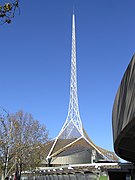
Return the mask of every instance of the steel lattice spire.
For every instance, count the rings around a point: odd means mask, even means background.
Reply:
[[[64,141],[66,142],[62,145],[61,143],[61,147],[60,149],[69,144],[70,141],[71,145],[74,141],[78,141],[81,137],[84,137],[84,134],[82,124],[80,117],[78,102],[77,89],[77,79],[76,60],[76,45],[75,26],[75,16],[73,12],[72,21],[72,41],[71,60],[71,70],[70,89],[70,98],[69,103],[68,114],[65,122],[60,132],[56,138],[48,155],[47,158],[48,160],[51,156],[51,154],[55,154],[57,151],[61,151],[62,150],[58,150],[60,145],[59,142],[61,142],[61,140],[71,140],[69,141]]]
[[[68,114],[65,125],[69,123],[71,121],[73,121],[74,124],[82,135],[83,130],[82,132],[82,123],[80,117],[78,102],[77,87],[77,78],[76,61],[76,44],[75,27],[75,16],[73,13],[72,20],[72,44],[71,61],[71,72],[70,89],[70,98],[69,105]]]
[[[73,12],[72,21],[72,41],[71,60],[71,70],[70,89],[70,98],[69,103],[68,114],[65,122],[60,132],[56,138],[52,141],[51,147],[46,158],[49,164],[54,162],[52,161],[55,161],[60,164],[63,163],[63,159],[65,158],[65,163],[68,164],[72,158],[67,158],[67,157],[70,153],[70,148],[78,148],[82,142],[84,148],[88,148],[88,144],[92,152],[96,153],[100,157],[101,157],[106,160],[113,159],[114,154],[113,153],[98,147],[92,142],[83,128],[82,123],[80,116],[78,103],[77,86],[77,78],[76,59],[76,45],[75,26],[75,16]],[[69,161],[67,163],[66,159],[67,160]],[[93,158],[93,157],[94,156],[90,157]],[[58,157],[58,162],[57,160]]]
[[[69,103],[68,114],[65,123],[58,136],[59,139],[65,139],[78,138],[82,136],[83,136],[83,132],[82,123],[80,117],[78,102],[77,89],[77,78],[76,61],[76,44],[75,27],[75,16],[73,12],[72,21],[72,42],[71,59],[71,71],[70,88],[70,98]]]

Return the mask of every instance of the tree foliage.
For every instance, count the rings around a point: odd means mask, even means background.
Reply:
[[[45,126],[41,125],[38,120],[35,120],[32,115],[28,113],[24,113],[23,111],[19,111],[18,113],[12,114],[2,115],[0,121],[0,127],[1,125],[0,132],[0,170],[3,175],[4,179],[7,175],[8,176],[14,172],[20,177],[21,176],[21,172],[25,170],[34,170],[40,163],[43,160],[44,156],[44,146],[45,144],[48,140],[48,132]]]
[[[19,9],[19,0],[15,0],[15,1],[2,4],[0,4],[0,24],[4,24],[5,23],[10,24],[12,20],[12,18],[14,18],[16,10],[17,9]]]

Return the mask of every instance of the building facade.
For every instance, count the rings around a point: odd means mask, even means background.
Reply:
[[[114,147],[115,151],[117,154],[117,155],[126,160],[131,162],[135,162],[135,55],[134,55],[131,60],[126,70],[122,79],[115,98],[113,109],[113,114],[112,118],[113,124],[113,131]]]

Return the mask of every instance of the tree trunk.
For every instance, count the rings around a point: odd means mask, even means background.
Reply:
[[[1,178],[1,180],[5,180],[4,173],[3,171]]]

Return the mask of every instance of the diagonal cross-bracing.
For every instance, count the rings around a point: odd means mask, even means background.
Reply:
[[[65,146],[70,143],[71,143],[82,136],[83,136],[83,131],[82,124],[80,116],[78,103],[77,86],[77,80],[76,63],[76,44],[75,27],[75,16],[73,13],[72,20],[72,44],[71,61],[71,71],[70,88],[70,99],[69,103],[68,114],[65,122],[60,132],[56,138],[52,147],[48,155],[48,158],[54,153],[57,145],[60,140],[65,140],[65,143],[63,143],[63,146]],[[61,148],[63,148],[62,146]]]
[[[84,151],[88,150],[88,152],[92,153],[96,152],[97,156],[101,159],[107,161],[116,161],[117,159],[113,152],[108,151],[97,146],[92,142],[88,136],[83,128],[82,123],[80,116],[79,109],[78,101],[77,86],[77,77],[76,58],[76,45],[75,26],[75,16],[73,13],[72,20],[72,42],[71,61],[71,69],[70,88],[70,97],[68,110],[68,114],[65,122],[60,132],[56,138],[51,142],[52,144],[46,159],[48,160],[48,163],[52,158],[56,158],[61,156],[70,155],[67,153],[75,152],[79,152],[79,150],[84,149],[86,149]],[[60,161],[59,161],[59,163],[64,163]]]

